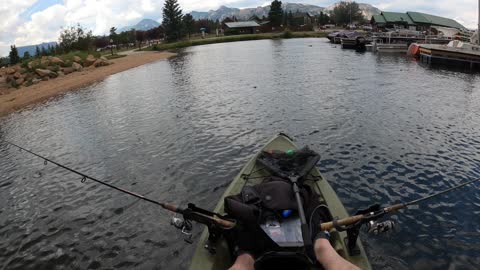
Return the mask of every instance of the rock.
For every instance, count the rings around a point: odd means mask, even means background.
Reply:
[[[65,76],[64,72],[60,71],[58,71],[57,74],[60,78],[61,77]]]
[[[52,57],[50,60],[51,63],[55,65],[59,65],[62,66],[64,65],[64,61],[58,57]]]
[[[58,66],[48,66],[45,68],[51,71],[55,72],[59,70]]]
[[[24,68],[21,68],[19,72],[22,74],[28,73],[27,72],[28,70]]]
[[[105,56],[102,56],[99,58],[105,61],[109,61],[108,60]]]
[[[76,71],[81,71],[83,68],[84,67],[80,64],[76,62],[73,62],[72,64],[72,68]]]
[[[7,84],[8,83],[9,83],[15,80],[14,76],[12,75],[8,75],[5,80]]]
[[[33,84],[36,84],[40,82],[41,80],[42,79],[33,78],[32,81]]]
[[[93,65],[96,67],[106,66],[110,64],[109,62],[100,58],[101,59],[97,59]]]
[[[43,76],[41,80],[44,81],[48,81],[49,79],[49,77],[47,76],[44,77]]]
[[[17,71],[13,68],[6,68],[5,70],[5,74],[13,74]]]
[[[73,61],[80,64],[82,61],[82,59],[78,56],[74,56],[73,59]]]
[[[42,59],[40,61],[40,65],[45,66],[46,66],[50,65],[50,61],[47,59],[43,59],[43,56]]]
[[[11,67],[16,71],[14,72],[19,72],[21,69],[22,68],[18,65]]]
[[[13,75],[15,79],[18,79],[22,77],[22,74],[21,73],[17,71],[17,73],[16,71]]]
[[[94,61],[98,60],[92,55],[88,55],[84,62],[84,66],[86,67],[90,66],[96,62]]]
[[[30,63],[29,61],[27,65],[29,69],[33,69],[33,66],[35,61],[30,61]]]
[[[73,66],[71,67],[67,67],[62,69],[63,73],[66,75],[70,74],[71,73],[76,71],[76,70]]]
[[[23,84],[25,80],[22,78],[20,78],[16,80],[16,84],[19,85]]]
[[[35,72],[40,76],[43,78],[44,77],[50,76],[51,73],[54,73],[50,70],[46,69],[36,69]]]

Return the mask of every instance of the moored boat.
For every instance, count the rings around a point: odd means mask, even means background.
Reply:
[[[284,152],[298,149],[289,137],[284,134],[279,134],[273,138],[256,154],[249,160],[245,166],[234,179],[220,199],[214,211],[221,214],[225,214],[224,203],[225,197],[232,195],[239,194],[246,185],[255,185],[261,183],[264,178],[271,176],[270,172],[257,162],[257,158],[262,151],[268,151],[275,150]],[[201,235],[189,269],[194,270],[226,269],[232,265],[234,258],[230,250],[229,243],[223,237],[217,241],[214,254],[204,247],[212,245],[208,240],[210,231],[206,228]],[[303,183],[308,186],[319,195],[320,203],[327,206],[331,217],[340,218],[344,218],[348,217],[347,211],[326,179],[320,173],[316,166],[310,173],[311,178]],[[330,242],[339,255],[360,268],[366,270],[371,269],[369,262],[361,242],[357,239],[354,249],[349,248],[346,239],[348,239],[347,233],[334,230],[331,233]],[[298,247],[291,247],[291,251],[295,252]],[[313,265],[309,269],[316,269]]]

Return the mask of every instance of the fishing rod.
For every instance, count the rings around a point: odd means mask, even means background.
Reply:
[[[418,199],[403,203],[393,205],[380,209],[379,205],[375,205],[366,210],[360,211],[361,213],[343,219],[335,220],[320,224],[321,230],[329,231],[335,228],[339,228],[341,231],[346,229],[341,226],[349,226],[354,225],[359,223],[363,224],[380,218],[387,214],[391,214],[396,212],[402,209],[408,208],[408,206],[416,204],[458,189],[463,187],[474,183],[480,181],[480,178],[479,178],[455,186],[444,190],[437,193],[426,196]]]
[[[193,204],[189,203],[187,208],[182,208],[170,203],[161,202],[148,198],[144,196],[108,183],[85,174],[74,169],[68,167],[53,160],[29,150],[9,141],[4,141],[7,143],[17,148],[44,160],[45,166],[49,162],[68,171],[81,176],[82,178],[81,182],[84,183],[88,179],[100,184],[137,198],[157,205],[169,211],[183,215],[184,220],[177,218],[172,218],[172,223],[176,228],[181,229],[183,233],[190,238],[185,240],[190,243],[192,227],[190,221],[191,220],[207,225],[211,230],[221,230],[232,229],[236,224],[235,220],[225,219],[222,215],[205,210],[197,207]]]

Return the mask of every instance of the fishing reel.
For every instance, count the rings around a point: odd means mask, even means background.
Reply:
[[[184,241],[188,243],[189,244],[193,244],[192,235],[193,226],[190,220],[181,218],[176,216],[175,216],[171,218],[170,224],[181,231],[181,233],[185,235]]]
[[[367,231],[369,234],[378,235],[380,234],[389,232],[395,229],[397,227],[396,226],[395,222],[391,220],[387,220],[382,222],[377,222],[373,220],[370,220],[367,224]]]

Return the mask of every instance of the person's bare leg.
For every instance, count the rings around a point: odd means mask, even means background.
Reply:
[[[254,270],[254,259],[251,255],[247,253],[243,253],[237,257],[235,263],[228,269],[231,270]]]
[[[315,241],[314,249],[316,257],[319,262],[324,268],[326,270],[361,270],[357,267],[343,258],[336,252],[327,239],[320,238]]]

